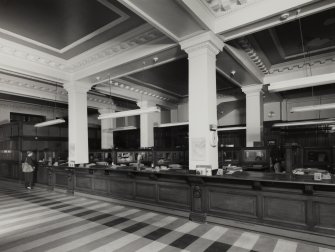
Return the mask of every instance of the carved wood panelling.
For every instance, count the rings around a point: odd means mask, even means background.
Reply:
[[[116,197],[127,198],[133,198],[134,192],[134,182],[131,180],[126,179],[124,180],[119,180],[111,179],[110,182],[110,194],[116,196]]]
[[[294,199],[284,198],[272,196],[266,196],[263,198],[264,202],[263,210],[264,220],[281,222],[294,225],[306,225],[307,205],[307,201],[300,199]]]
[[[79,176],[77,174],[75,182],[75,187],[79,189],[79,190],[81,189],[92,190],[92,178],[89,177]]]
[[[257,194],[248,194],[244,191],[240,191],[236,190],[232,191],[227,189],[216,188],[210,187],[208,190],[208,210],[217,214],[224,215],[228,215],[248,217],[255,218],[257,217]]]
[[[93,183],[93,190],[97,192],[106,193],[110,192],[109,191],[109,180],[106,179],[94,178]]]
[[[156,186],[154,183],[138,182],[137,180],[135,187],[135,195],[136,199],[140,199],[152,201],[156,201]]]
[[[190,200],[191,195],[190,188],[189,186],[178,185],[173,183],[166,183],[162,184],[158,184],[158,191],[157,189],[158,197],[158,203],[160,203],[166,205],[171,205],[172,207],[176,205],[179,207],[188,208],[190,208],[191,204],[191,198]]]

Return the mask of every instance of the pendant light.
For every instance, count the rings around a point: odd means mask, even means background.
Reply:
[[[335,109],[335,103],[329,103],[327,104],[320,104],[314,105],[302,106],[292,107],[290,111],[290,113],[303,112],[311,111],[326,110],[331,109]],[[304,59],[304,66],[306,63],[306,76],[308,76],[308,71],[306,61],[306,55],[304,43],[302,28],[301,22],[300,18],[298,19],[299,23],[299,28],[301,41]],[[309,78],[312,78],[312,71],[310,61],[310,54],[309,56]],[[313,90],[313,85],[312,88],[312,100],[314,95]],[[308,54],[308,49],[307,52]],[[314,83],[317,84],[319,83]]]
[[[35,124],[34,126],[39,128],[40,127],[44,127],[58,124],[65,123],[65,120],[61,118],[57,118],[56,120],[55,115],[56,104],[57,96],[58,86],[59,85],[55,84],[56,88],[55,94],[55,98],[53,112],[53,118],[55,119],[51,120],[50,120],[43,122]]]

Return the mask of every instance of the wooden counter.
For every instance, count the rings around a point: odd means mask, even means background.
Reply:
[[[55,188],[63,188],[70,193],[79,192],[108,197],[184,211],[189,213],[190,219],[198,221],[205,221],[208,216],[241,221],[275,227],[286,228],[301,231],[335,236],[335,189],[334,176],[331,180],[317,182],[306,176],[289,176],[281,174],[271,174],[252,172],[245,172],[237,174],[220,176],[203,176],[188,174],[180,172],[153,172],[141,171],[125,168],[119,170],[99,168],[40,167],[39,171],[47,172],[47,176],[38,176],[44,178],[44,182],[51,190]]]

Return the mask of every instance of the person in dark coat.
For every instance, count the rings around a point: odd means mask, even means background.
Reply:
[[[32,189],[33,181],[33,174],[34,170],[31,171],[23,171],[24,174],[25,186],[28,190]],[[33,152],[29,151],[27,151],[27,156],[25,160],[25,162],[29,164],[34,169],[35,169],[35,164],[32,158],[33,154]]]

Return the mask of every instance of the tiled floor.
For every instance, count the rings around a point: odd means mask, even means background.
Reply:
[[[232,228],[207,224],[200,224],[173,216],[108,203],[101,201],[71,196],[53,192],[48,192],[42,189],[25,190],[19,184],[0,182],[0,252],[6,252],[13,251],[17,252],[28,251],[34,252],[45,251],[58,251],[62,252],[69,251],[83,252],[88,251],[139,251],[143,252],[158,251],[216,251],[221,252],[226,251],[233,252],[258,251],[267,252],[272,251],[326,252],[335,251],[328,248],[323,248],[299,242]]]

